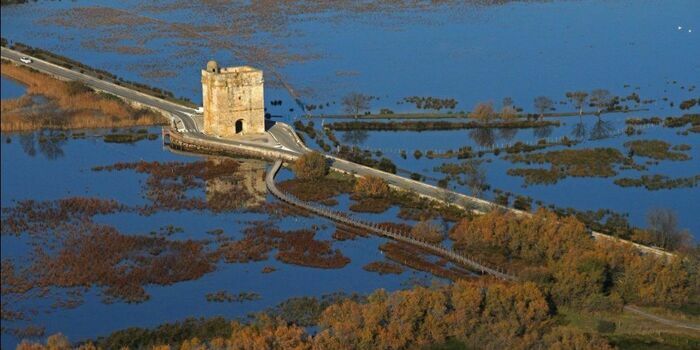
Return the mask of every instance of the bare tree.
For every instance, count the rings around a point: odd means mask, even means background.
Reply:
[[[357,92],[353,92],[343,97],[342,102],[344,109],[348,114],[352,114],[357,119],[361,112],[369,109],[370,107],[371,96],[368,96]]]
[[[604,110],[608,108],[612,100],[612,97],[609,91],[604,89],[596,89],[591,92],[590,99],[591,104],[597,109],[596,115],[599,115]]]
[[[588,97],[588,93],[581,91],[576,91],[572,92],[568,92],[566,93],[566,97],[572,102],[575,108],[579,111],[579,116],[581,117],[582,116],[583,108]]]
[[[690,241],[689,235],[687,231],[679,229],[677,217],[675,213],[668,209],[653,209],[647,213],[647,219],[650,233],[651,233],[655,244],[660,247],[665,249],[674,250],[686,246]]]
[[[470,189],[472,196],[479,197],[487,187],[486,178],[486,171],[482,166],[482,161],[476,160],[469,160],[462,163],[461,166],[463,175],[463,179],[459,179],[459,183],[465,185]]]
[[[514,106],[514,102],[512,98],[510,97],[504,97],[502,101],[502,107],[512,107]]]
[[[544,113],[552,108],[553,104],[553,101],[549,98],[545,96],[539,96],[534,99],[534,106],[536,110],[540,113],[540,118],[544,118]]]

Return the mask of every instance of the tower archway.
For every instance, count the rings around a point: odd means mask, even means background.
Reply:
[[[235,130],[235,134],[241,134],[243,131],[244,122],[243,119],[240,119],[235,122],[235,127],[234,125]]]

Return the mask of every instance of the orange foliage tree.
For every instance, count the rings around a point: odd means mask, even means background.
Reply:
[[[415,238],[432,243],[439,243],[443,241],[445,237],[444,231],[442,227],[437,223],[431,220],[422,220],[413,227],[411,231],[411,235]]]
[[[354,189],[355,194],[357,194],[365,198],[385,198],[390,194],[390,189],[387,183],[382,178],[374,176],[369,175],[360,178],[356,183]]]
[[[324,156],[317,152],[309,152],[301,156],[292,164],[292,168],[297,178],[311,181],[320,179],[324,177],[328,174],[329,168],[328,162]]]

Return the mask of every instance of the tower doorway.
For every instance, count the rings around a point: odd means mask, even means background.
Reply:
[[[240,119],[235,122],[235,133],[238,134],[242,133],[243,131],[243,121],[244,120]]]

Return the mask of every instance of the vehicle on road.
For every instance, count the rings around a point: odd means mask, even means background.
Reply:
[[[21,56],[23,57],[20,57],[20,61],[26,64],[29,64],[33,62],[34,61],[30,58],[25,56]]]

